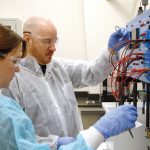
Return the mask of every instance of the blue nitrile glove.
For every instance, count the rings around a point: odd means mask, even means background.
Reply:
[[[65,145],[71,143],[75,141],[75,138],[71,137],[59,137],[58,140],[57,144],[57,148],[61,147],[59,146]]]
[[[138,116],[136,107],[135,107],[131,105],[123,105],[116,108],[108,113],[107,113],[96,122],[93,126],[93,127],[103,135],[105,139],[110,138],[108,137],[113,136],[125,131],[128,129],[135,127],[135,121],[137,120],[137,116]]]
[[[127,45],[127,44],[129,37],[129,33],[127,29],[123,28],[119,28],[118,30],[110,35],[108,43],[108,48],[112,49],[116,51],[118,51],[126,45]],[[116,45],[119,44],[118,46]]]

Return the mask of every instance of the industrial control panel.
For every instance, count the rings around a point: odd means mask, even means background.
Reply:
[[[127,23],[126,27],[129,32],[129,38],[127,38],[122,35],[121,36],[126,39],[116,45],[115,45],[114,49],[120,46],[121,45],[126,45],[120,52],[119,61],[118,61],[114,63],[112,61],[113,68],[114,68],[111,74],[111,82],[112,92],[116,100],[120,102],[122,101],[126,101],[126,99],[130,100],[130,94],[131,88],[133,84],[140,81],[146,84],[146,83],[150,84],[150,9],[146,11],[144,11],[144,12]],[[110,63],[112,58],[113,53],[110,56]],[[134,99],[138,96],[134,96],[133,99]],[[136,90],[135,88],[132,90]]]
[[[137,16],[126,24],[126,27],[129,32],[129,38],[124,37],[120,32],[120,34],[124,40],[125,41],[118,43],[120,44],[115,45],[114,49],[120,46],[121,45],[125,45],[123,49],[120,51],[119,60],[116,62],[112,62],[113,68],[111,75],[111,83],[112,91],[113,95],[118,103],[118,105],[122,105],[127,102],[127,103],[131,103],[136,107],[141,109],[142,111],[138,112],[140,117],[141,117],[145,126],[145,136],[148,141],[150,140],[150,9],[149,9]],[[138,90],[138,85],[141,85],[141,91]],[[148,144],[147,148],[150,148],[150,145]],[[111,54],[110,57],[110,61],[112,57],[112,55]],[[139,104],[140,102],[140,107],[138,106]]]
[[[132,75],[131,76],[147,83],[150,83],[150,10],[147,10],[140,15],[136,17],[136,18],[132,20],[127,24],[127,28],[130,32],[131,41],[126,55],[127,55],[129,56],[128,63],[129,61],[128,70],[134,69],[135,75],[134,74]]]

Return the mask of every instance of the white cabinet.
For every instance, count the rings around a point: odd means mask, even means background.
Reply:
[[[19,19],[15,18],[0,18],[0,23],[8,27],[20,35],[22,35],[21,22]]]

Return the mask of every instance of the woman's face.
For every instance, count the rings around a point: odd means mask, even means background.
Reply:
[[[21,43],[19,46],[13,49],[12,50],[10,53],[3,58],[0,58],[0,88],[7,88],[15,73],[16,72],[20,71],[19,70],[19,67],[17,63],[21,56]]]

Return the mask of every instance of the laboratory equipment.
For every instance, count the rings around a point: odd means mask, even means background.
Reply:
[[[131,103],[138,108],[138,115],[139,113],[138,121],[143,124],[130,131],[133,133],[133,139],[128,132],[118,136],[113,140],[114,144],[113,145],[113,150],[125,150],[120,146],[122,142],[130,137],[131,139],[126,141],[127,146],[125,149],[132,148],[132,150],[141,150],[141,148],[144,150],[150,150],[150,9],[145,11],[127,23],[126,28],[128,29],[130,38],[125,40],[127,44],[126,47],[122,49],[119,56],[120,58],[118,62],[112,64],[114,68],[111,75],[111,82],[112,92],[116,100],[118,105],[122,105],[126,103]],[[141,89],[144,92],[146,97],[144,101],[139,102],[138,97],[139,99],[139,85]],[[114,49],[125,43],[120,42],[119,44],[114,47]],[[120,27],[115,27],[117,31]],[[141,144],[139,147],[138,145],[141,140]],[[110,54],[110,62],[112,56]],[[123,39],[125,37],[122,35]],[[115,105],[113,108],[117,107]],[[102,106],[105,107],[107,106]]]

